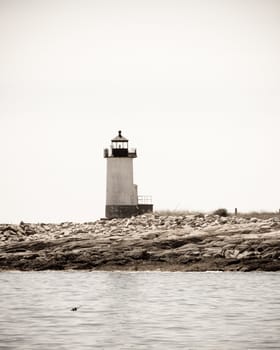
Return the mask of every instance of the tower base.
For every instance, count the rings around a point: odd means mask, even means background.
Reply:
[[[106,216],[108,219],[119,218],[125,218],[138,215],[141,215],[145,213],[149,213],[153,212],[153,205],[151,204],[139,204],[137,205],[106,205]]]

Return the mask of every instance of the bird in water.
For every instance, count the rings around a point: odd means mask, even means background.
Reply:
[[[82,306],[79,306],[71,308],[71,311],[76,311]]]

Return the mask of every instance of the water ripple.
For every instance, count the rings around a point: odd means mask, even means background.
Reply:
[[[144,272],[131,273],[127,272],[43,272],[21,273],[1,272],[0,277],[1,288],[0,293],[0,350],[12,349],[37,350],[53,349],[57,350],[70,349],[80,350],[93,349],[232,349],[278,349],[280,342],[280,273],[178,273]],[[70,310],[80,306],[76,312]]]

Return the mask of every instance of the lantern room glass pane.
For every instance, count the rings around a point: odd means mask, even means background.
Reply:
[[[112,142],[112,148],[115,149],[128,149],[128,142],[120,142],[120,141],[118,142],[114,141],[116,142]]]

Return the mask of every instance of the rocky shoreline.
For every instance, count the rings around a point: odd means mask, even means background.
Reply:
[[[280,271],[280,215],[266,219],[240,217],[236,216],[221,217],[217,215],[204,214],[177,216],[165,216],[154,214],[150,214],[125,219],[101,220],[85,223],[75,223],[67,222],[59,224],[30,224],[22,222],[18,225],[0,224],[0,270],[20,270],[24,271],[39,270],[141,270],[191,271]]]

